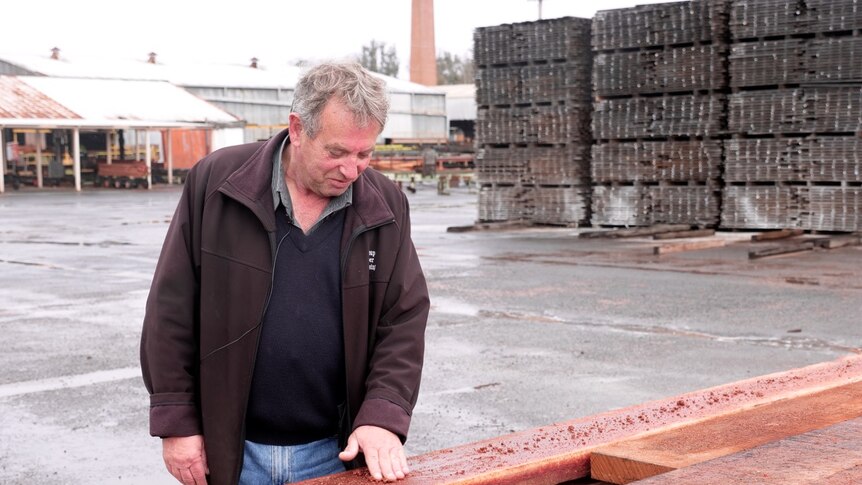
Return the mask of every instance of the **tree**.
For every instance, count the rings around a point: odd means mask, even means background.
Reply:
[[[375,40],[371,40],[369,44],[362,47],[362,51],[358,61],[362,66],[371,71],[393,77],[397,76],[400,66],[395,47],[389,46],[384,42],[379,42]]]
[[[438,84],[444,85],[449,84],[470,84],[474,82],[474,69],[472,57],[469,53],[461,57],[452,53],[443,51],[437,58],[436,62],[437,66]]]

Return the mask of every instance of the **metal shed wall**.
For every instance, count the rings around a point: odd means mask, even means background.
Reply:
[[[250,142],[267,139],[280,131],[287,126],[293,95],[293,89],[240,88],[234,87],[208,87],[186,86],[185,89],[242,119],[247,120],[247,124],[244,130],[243,141]]]

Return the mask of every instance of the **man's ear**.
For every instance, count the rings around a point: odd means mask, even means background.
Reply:
[[[303,127],[302,122],[298,114],[294,113],[289,113],[289,126],[288,124],[289,131],[290,143],[294,145],[299,145],[300,141],[300,136],[303,131]]]

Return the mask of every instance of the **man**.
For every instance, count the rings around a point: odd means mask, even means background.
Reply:
[[[191,171],[165,240],[148,299],[141,344],[141,360],[145,384],[151,395],[150,433],[162,438],[164,461],[170,473],[184,484],[278,483],[301,480],[344,470],[342,460],[354,466],[360,452],[376,480],[403,478],[409,471],[402,447],[418,393],[424,348],[424,332],[429,306],[427,288],[411,238],[407,197],[383,176],[368,167],[375,142],[385,124],[388,108],[384,83],[356,64],[330,63],[312,68],[298,83],[288,129],[266,142],[223,148],[200,161]]]

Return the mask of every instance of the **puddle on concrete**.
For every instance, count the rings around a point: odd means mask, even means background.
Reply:
[[[4,260],[0,259],[0,263],[15,264],[19,265],[41,267],[51,269],[62,269],[60,267],[48,264],[42,263],[22,261],[10,260]]]
[[[431,309],[432,312],[456,315],[471,316],[478,316],[481,310],[475,306],[457,299],[444,297],[433,297]]]

